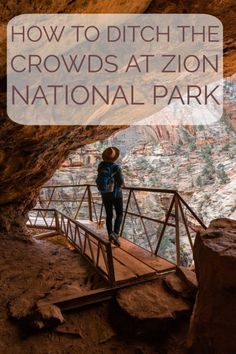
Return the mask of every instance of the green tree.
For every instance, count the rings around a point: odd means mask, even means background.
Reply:
[[[187,167],[187,172],[191,172],[193,167],[192,164],[188,164]]]
[[[201,152],[200,153],[203,159],[207,159],[209,156],[210,155],[212,154],[212,146],[210,144],[206,144],[208,145],[204,145],[201,149]]]
[[[190,143],[189,146],[190,151],[195,151],[196,149],[196,144],[194,143]]]
[[[226,144],[222,147],[222,151],[229,151],[230,145],[228,142],[227,144]]]
[[[182,147],[180,143],[178,143],[174,145],[175,151],[176,149],[176,153],[181,153],[182,151]]]
[[[204,129],[204,125],[199,125],[198,128],[199,131],[204,131],[205,127]]]
[[[200,187],[204,186],[203,185],[202,177],[199,175],[196,180],[196,185]]]
[[[217,177],[219,178],[220,184],[225,184],[230,181],[230,180],[225,171],[224,166],[225,165],[219,164],[217,167]]]

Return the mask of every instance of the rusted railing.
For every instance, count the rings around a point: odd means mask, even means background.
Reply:
[[[93,232],[83,224],[54,209],[33,209],[30,214],[27,222],[28,226],[40,228],[44,228],[56,230],[60,234],[66,236],[69,240],[100,274],[113,286],[115,283],[115,279],[111,245],[108,240],[104,239],[93,230]]]
[[[57,219],[55,209],[50,208],[46,209],[41,208],[39,209],[34,209],[29,213],[27,222],[27,226],[31,227],[35,227],[48,229],[57,230]]]
[[[175,261],[177,265],[181,265],[181,239],[183,231],[187,236],[191,251],[193,247],[194,238],[192,233],[196,231],[194,228],[199,226],[204,229],[207,228],[202,221],[176,190],[161,189],[142,187],[124,187],[123,190],[125,198],[124,206],[124,215],[121,230],[121,235],[124,236],[124,231],[127,224],[128,217],[133,218],[138,218],[145,237],[147,246],[154,255],[159,255],[162,243],[168,233],[166,228],[173,228],[175,240]],[[86,218],[101,224],[104,209],[101,202],[101,198],[97,190],[95,185],[84,184],[82,185],[70,185],[46,186],[42,188],[39,198],[39,205],[43,208],[57,208],[63,206],[63,212],[70,220]],[[161,198],[167,199],[166,205],[161,207],[162,211],[162,218],[157,218],[151,209],[149,215],[145,215],[141,209],[140,203],[136,195],[140,193],[145,194],[143,199],[148,198],[149,194],[157,196],[161,204]],[[149,226],[147,223],[155,223],[156,227],[152,230],[152,235],[150,235]],[[134,207],[136,211],[132,210]]]

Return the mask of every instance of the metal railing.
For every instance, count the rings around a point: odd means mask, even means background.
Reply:
[[[207,228],[202,221],[176,190],[141,187],[123,187],[124,201],[124,209],[123,222],[121,228],[121,235],[124,236],[124,232],[128,222],[128,218],[139,220],[139,228],[142,228],[142,237],[144,237],[148,249],[155,255],[160,255],[161,245],[166,236],[174,232],[175,262],[177,265],[181,265],[181,237],[184,232],[187,237],[191,251],[192,250],[194,241],[193,235],[199,227],[205,229]],[[103,217],[104,209],[98,192],[95,185],[85,184],[81,185],[69,185],[47,186],[43,187],[39,196],[39,206],[44,209],[53,208],[57,209],[62,205],[64,214],[70,220],[87,218],[100,224]],[[160,206],[162,218],[156,217],[154,211],[150,210],[148,215],[142,212],[142,204],[150,195],[155,196],[155,204]],[[157,225],[150,230],[149,224]],[[141,203],[137,196],[141,192]],[[166,199],[163,207],[162,198]],[[173,232],[167,231],[173,228]]]
[[[99,235],[94,230],[92,231],[83,224],[54,209],[33,209],[28,219],[27,226],[57,230],[58,233],[66,237],[75,247],[90,263],[112,286],[115,284],[115,278],[112,254],[112,250],[110,242]]]

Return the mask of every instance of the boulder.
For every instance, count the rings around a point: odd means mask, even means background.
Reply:
[[[34,313],[32,324],[33,328],[37,329],[48,328],[56,326],[63,323],[64,321],[63,315],[58,307],[48,302],[44,301],[40,301],[37,303],[37,307]]]
[[[197,292],[198,286],[198,284],[196,274],[194,271],[188,268],[180,266],[180,267],[177,268],[177,273],[181,280],[182,279],[188,286],[188,291],[195,297]]]
[[[9,313],[9,317],[12,319],[17,320],[21,320],[26,318],[30,315],[32,310],[33,304],[31,300],[27,298],[25,298],[21,296],[17,299],[10,301],[8,305]]]
[[[40,300],[35,302],[33,298],[29,298],[26,296],[20,296],[19,298],[11,301],[8,306],[9,310],[9,317],[17,322],[21,325],[21,329],[26,332],[29,330],[41,330],[39,329],[54,327],[64,322],[64,319],[60,310],[58,307],[44,300]],[[27,333],[21,333],[25,335]]]
[[[119,291],[116,297],[116,300],[124,316],[126,316],[126,321],[121,321],[124,331],[131,330],[133,335],[143,335],[156,336],[157,334],[167,330],[183,316],[190,315],[191,311],[191,305],[186,301],[183,298],[177,297],[169,292],[165,287],[161,279],[159,279],[154,281],[124,289]]]
[[[174,295],[179,296],[183,295],[187,290],[188,288],[186,284],[174,273],[167,275],[163,280],[164,283],[169,290],[169,291],[173,293]]]
[[[236,326],[236,223],[234,220],[218,219],[211,222],[210,227],[204,232],[198,233],[196,239],[194,247],[194,256],[197,276],[199,283],[199,288],[193,314],[191,320],[188,343],[191,353],[196,354],[208,354],[212,353],[217,354],[231,354],[236,353],[236,344],[235,340]]]
[[[11,319],[16,320],[25,320],[31,317],[34,308],[37,301],[44,296],[44,292],[38,291],[33,291],[33,292],[28,289],[19,294],[18,292],[17,296],[11,299],[8,304],[9,316]]]
[[[173,295],[195,301],[196,291],[197,293],[197,288],[194,288],[192,284],[183,276],[182,275],[184,271],[184,269],[182,272],[178,271],[175,273],[168,274],[163,280],[163,282],[166,287]],[[193,272],[189,271],[190,272],[194,274]]]
[[[236,220],[229,219],[225,218],[217,218],[219,219],[215,219],[210,222],[208,229],[221,229],[236,230]]]

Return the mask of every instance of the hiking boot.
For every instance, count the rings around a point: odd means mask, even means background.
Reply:
[[[109,236],[109,241],[114,243],[116,246],[120,246],[120,243],[118,239],[118,235],[114,232],[112,232]]]

